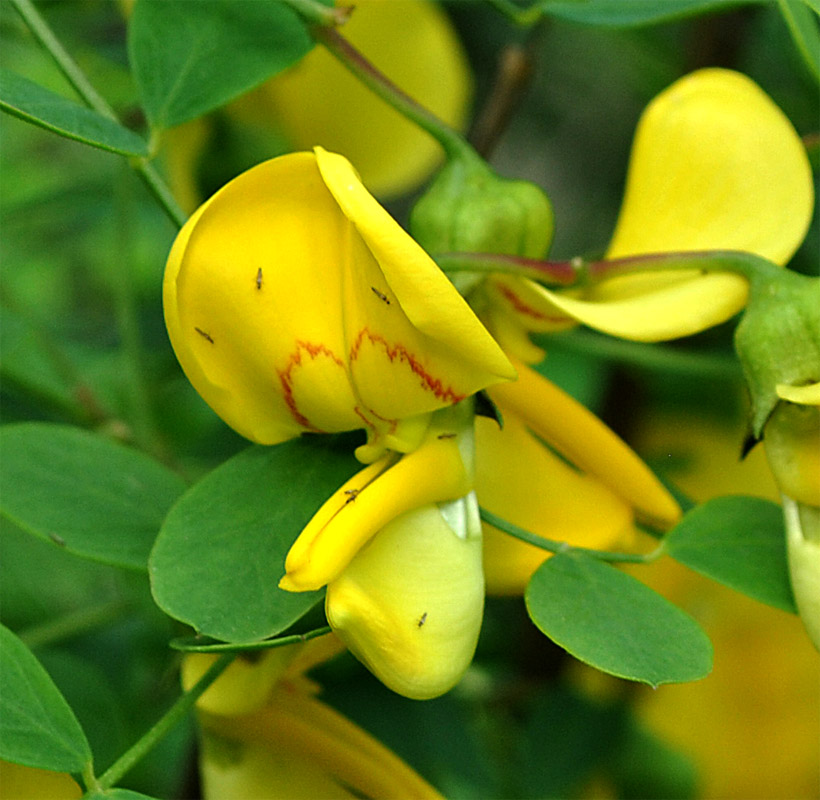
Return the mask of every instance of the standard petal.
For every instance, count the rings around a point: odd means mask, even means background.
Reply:
[[[356,556],[343,573],[327,587],[326,612],[330,624],[351,650],[386,686],[405,696],[416,699],[428,699],[445,693],[458,682],[472,660],[481,626],[484,593],[480,529],[475,508],[470,532],[463,538],[449,525],[438,506],[428,505],[399,516],[378,533]]]
[[[317,47],[298,64],[228,107],[230,114],[257,126],[270,128],[272,122],[282,126],[294,149],[307,149],[320,142],[333,151],[341,153],[357,165],[368,188],[379,197],[404,194],[425,179],[441,159],[440,145],[364,86],[321,47]],[[405,0],[399,3],[376,0],[361,0],[345,26],[342,34],[361,52],[411,96],[422,99],[427,107],[447,123],[460,129],[465,120],[472,85],[466,55],[448,19],[436,3],[425,0]]]
[[[349,225],[321,179],[312,153],[289,155],[260,164],[228,184],[199,209],[181,231],[169,258],[164,287],[166,321],[173,346],[189,379],[212,408],[243,436],[268,445],[293,437],[304,430],[335,431],[359,428],[363,423],[356,411],[357,401],[347,373],[341,318],[344,255],[340,247]]]
[[[786,116],[752,80],[739,73],[723,69],[703,69],[680,79],[649,104],[639,123],[632,151],[624,203],[607,256],[613,258],[651,252],[726,249],[749,251],[781,264],[787,262],[806,235],[813,207],[812,172],[802,142]]]
[[[534,432],[579,468],[595,478],[633,506],[641,517],[662,527],[669,527],[680,518],[680,509],[674,499],[644,463],[618,436],[586,408],[549,381],[522,364],[516,364],[519,374],[517,382],[492,387],[490,396],[503,407],[511,409]]]
[[[578,546],[601,549],[631,544],[633,515],[630,505],[593,477],[578,472],[566,464],[527,431],[523,422],[507,408],[502,408],[504,429],[488,418],[476,418],[477,463],[476,470],[476,493],[481,506],[525,529],[544,537]],[[550,554],[546,551],[516,539],[484,523],[484,568],[488,594],[522,594],[533,572]]]

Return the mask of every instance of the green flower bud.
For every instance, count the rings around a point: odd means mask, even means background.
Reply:
[[[784,271],[772,280],[753,282],[748,307],[735,332],[735,347],[742,366],[751,398],[751,427],[754,437],[760,438],[764,425],[780,400],[777,389],[778,385],[802,386],[820,381],[820,279]]]
[[[413,209],[410,220],[411,234],[429,253],[460,252],[482,252],[537,258],[545,258],[553,236],[553,215],[550,201],[539,187],[527,181],[506,179],[499,176],[477,157],[458,157],[450,160],[441,170],[428,190]]]

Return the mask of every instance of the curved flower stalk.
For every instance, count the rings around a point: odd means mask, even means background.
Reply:
[[[321,141],[327,149],[343,154],[356,165],[366,186],[379,198],[395,197],[413,190],[425,180],[441,160],[441,150],[434,140],[369,91],[322,47],[316,47],[303,60],[222,109],[225,123],[241,135],[257,143],[270,153],[286,149],[305,150]],[[410,96],[423,99],[426,107],[457,131],[465,126],[472,89],[472,81],[466,55],[453,27],[437,3],[426,0],[403,0],[399,3],[380,0],[360,0],[341,31],[347,40]],[[167,131],[164,150],[173,188],[182,206],[192,211],[198,203],[199,194],[195,179],[196,167],[206,150],[214,128],[212,116]]]
[[[484,583],[481,564],[481,528],[472,488],[474,472],[472,402],[435,412],[420,447],[405,456],[389,453],[354,476],[321,507],[293,545],[286,560],[286,574],[279,586],[295,592],[327,587],[325,606],[329,623],[354,654],[393,691],[417,699],[436,697],[452,688],[470,664],[477,642],[483,611]]]
[[[229,798],[253,798],[260,800],[338,799],[359,797],[440,800],[441,795],[385,746],[316,697],[321,688],[304,673],[344,649],[340,641],[332,634],[303,643],[270,650],[254,663],[238,658],[197,702],[202,741],[200,768],[205,800]],[[191,654],[183,662],[182,678],[184,687],[192,686],[214,660],[209,654]]]
[[[810,166],[802,142],[785,115],[753,81],[739,73],[723,69],[703,69],[678,80],[650,103],[639,122],[632,150],[623,205],[606,257],[612,259],[653,253],[732,249],[754,253],[781,265],[788,261],[804,238],[810,222],[814,200]],[[526,293],[518,292],[510,279],[494,280],[508,318],[505,325],[516,323],[523,332],[579,322],[615,336],[642,341],[657,341],[689,335],[724,321],[745,306],[749,283],[736,274],[645,273],[606,279],[584,291],[555,292],[523,279],[515,279],[518,286],[529,283]]]
[[[477,420],[477,472],[476,491],[481,505],[495,514],[544,537],[595,549],[629,546],[634,536],[634,515],[660,528],[670,527],[681,516],[677,503],[638,456],[609,428],[576,400],[523,364],[517,364],[519,380],[490,390],[490,395],[501,411],[504,421],[503,430],[486,418]],[[485,571],[488,593],[515,594],[523,592],[532,573],[550,554],[534,546],[514,539],[485,524]]]
[[[317,147],[315,153],[295,153],[265,162],[236,178],[198,209],[179,234],[169,255],[164,284],[165,317],[171,341],[186,375],[205,400],[231,427],[253,441],[272,445],[306,432],[336,432],[365,427],[369,443],[359,454],[367,461],[376,460],[387,448],[404,453],[416,448],[426,426],[422,416],[460,401],[486,385],[515,376],[509,361],[436,265],[364,188],[350,164],[342,157]]]
[[[83,795],[83,791],[74,779],[68,774],[23,765],[0,760],[0,789],[3,798],[10,800],[40,800],[45,797],[54,800],[77,800]]]

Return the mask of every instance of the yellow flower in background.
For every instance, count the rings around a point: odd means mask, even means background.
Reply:
[[[640,716],[656,733],[694,758],[700,774],[699,797],[739,800],[770,800],[774,798],[808,798],[817,796],[820,755],[817,746],[817,732],[820,725],[820,663],[796,616],[764,605],[686,569],[672,559],[664,559],[629,571],[696,617],[713,640],[716,656],[712,674],[697,682],[639,690],[635,703]],[[636,446],[643,455],[669,458],[669,477],[697,502],[728,494],[748,494],[777,501],[780,497],[762,448],[754,448],[741,462],[738,446],[744,435],[744,420],[738,415],[732,419],[667,411],[645,418],[635,435]]]
[[[68,774],[23,765],[0,760],[0,796],[5,800],[58,800],[76,800],[82,797],[83,791],[74,779]]]
[[[343,650],[342,643],[331,634],[308,642],[270,650],[254,661],[238,658],[202,696],[197,704],[202,741],[200,767],[205,800],[224,800],[228,798],[252,798],[256,800],[312,800],[319,797],[331,800],[360,797],[440,800],[441,795],[391,751],[352,722],[316,697],[321,688],[304,673]],[[189,689],[213,662],[213,656],[203,654],[186,655],[182,671],[183,686]]]
[[[682,78],[659,95],[648,106],[639,122],[631,155],[624,201],[606,259],[662,252],[700,251],[711,249],[748,251],[784,265],[804,239],[810,221],[814,199],[810,165],[802,142],[785,115],[755,83],[742,74],[724,69],[703,69]],[[552,291],[528,281],[527,297],[506,283],[504,311],[524,330],[545,330],[575,321],[619,337],[643,341],[657,341],[689,335],[724,321],[744,307],[749,289],[746,281],[735,274],[647,273],[610,278],[588,288],[585,293]]]
[[[366,88],[319,45],[297,64],[225,107],[223,113],[227,124],[251,135],[260,146],[267,141],[269,154],[281,153],[284,141],[292,151],[309,149],[319,144],[348,158],[356,166],[369,190],[382,199],[409,193],[426,179],[443,157],[439,144]],[[465,52],[445,12],[435,3],[427,0],[361,0],[340,31],[350,43],[409,95],[417,99],[449,125],[459,130],[465,125],[473,85]],[[194,173],[215,125],[209,116],[169,131],[165,143],[167,165],[173,189],[183,207],[192,210],[200,201]]]
[[[477,470],[476,491],[480,504],[491,512],[537,534],[574,545],[596,549],[629,546],[633,540],[635,516],[663,529],[672,526],[681,515],[677,503],[637,455],[597,417],[566,393],[522,364],[516,364],[519,375],[518,381],[492,388],[489,393],[503,415],[503,430],[489,419],[477,419]],[[534,546],[515,539],[485,524],[485,569],[488,593],[522,594],[532,573],[550,554]]]
[[[168,260],[164,285],[165,322],[179,361],[192,384],[215,411],[238,432],[257,443],[274,444],[307,432],[334,432],[366,427],[369,443],[365,458],[373,461],[387,448],[405,452],[416,448],[425,425],[416,418],[462,400],[488,384],[514,377],[515,373],[505,356],[436,265],[364,188],[346,159],[318,148],[315,153],[295,153],[260,164],[228,184],[196,211],[177,237]]]
[[[354,654],[387,686],[402,695],[418,699],[436,697],[454,687],[469,665],[476,647],[483,611],[484,583],[482,570],[481,529],[473,487],[472,403],[435,413],[419,447],[407,455],[389,453],[354,476],[322,506],[294,543],[286,559],[286,574],[279,586],[295,592],[327,587],[325,609],[329,623]]]

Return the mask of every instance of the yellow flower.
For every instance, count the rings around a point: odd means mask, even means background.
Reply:
[[[76,800],[83,795],[82,789],[69,774],[51,771],[0,760],[0,796],[6,800],[60,800]]]
[[[344,649],[333,634],[304,643],[270,650],[253,662],[239,657],[201,697],[197,704],[202,735],[200,766],[205,800],[222,800],[226,798],[253,798],[257,800],[304,800],[365,797],[440,800],[441,795],[393,753],[359,727],[317,698],[320,688],[303,673]],[[182,684],[189,689],[215,659],[211,655],[191,654],[183,662]]]
[[[369,436],[368,461],[377,458],[386,447],[404,452],[416,446],[424,425],[416,418],[457,402],[490,383],[515,377],[505,356],[436,265],[371,196],[345,158],[316,147],[316,152],[291,154],[260,164],[229,183],[197,210],[179,234],[169,255],[164,284],[165,317],[171,341],[186,375],[205,400],[230,425],[250,440],[271,445],[305,432],[336,432],[365,427]]]
[[[501,410],[504,421],[503,430],[487,418],[477,420],[477,470],[476,491],[480,504],[495,514],[544,537],[596,549],[627,545],[632,541],[634,514],[659,527],[670,527],[680,516],[679,506],[636,454],[610,429],[576,400],[523,364],[516,364],[519,375],[518,381],[492,388],[489,394]],[[550,555],[543,550],[510,537],[485,524],[485,573],[489,593],[512,594],[522,593],[533,571]]]
[[[738,73],[723,69],[703,69],[678,80],[650,103],[639,122],[631,156],[624,202],[606,257],[611,259],[661,252],[728,249],[752,252],[780,264],[787,262],[805,237],[814,201],[810,166],[802,142],[785,115],[753,81]],[[581,299],[577,291],[556,292],[520,278],[497,281],[506,296],[505,312],[524,330],[542,330],[576,321],[621,338],[655,342],[692,334],[728,319],[745,305],[749,284],[736,274],[647,273],[609,278],[589,288]],[[527,285],[525,297],[519,287]]]
[[[467,403],[435,413],[419,447],[405,456],[389,453],[354,476],[321,507],[293,545],[286,560],[286,574],[279,586],[295,592],[327,587],[325,606],[329,623],[356,656],[387,686],[402,695],[419,699],[438,696],[453,687],[470,664],[477,642],[483,611],[484,582],[481,565],[481,529],[473,487],[472,403]]]
[[[441,160],[441,149],[434,140],[366,88],[319,45],[295,65],[224,108],[225,121],[236,130],[249,135],[269,152],[281,152],[283,136],[292,150],[308,149],[320,142],[328,149],[342,154],[356,165],[364,182],[376,196],[387,198],[407,193],[420,184]],[[411,97],[417,98],[446,123],[459,130],[465,125],[472,86],[466,55],[447,16],[436,3],[425,0],[360,0],[340,33]],[[197,203],[195,169],[207,146],[213,127],[212,118],[204,118],[169,131],[165,141],[168,167],[175,193],[184,207],[192,209]]]

